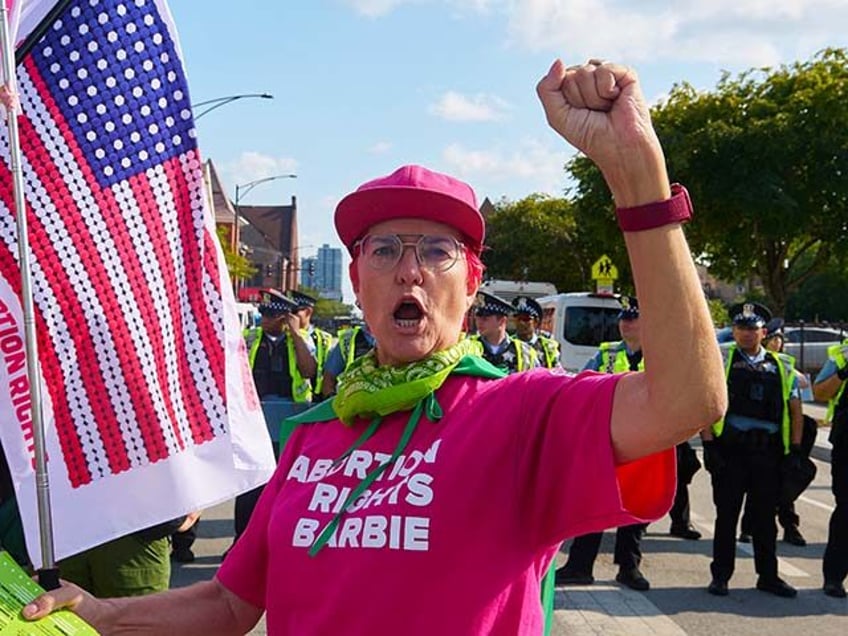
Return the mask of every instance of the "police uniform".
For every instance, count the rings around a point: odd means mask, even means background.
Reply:
[[[829,400],[828,418],[831,423],[830,441],[832,445],[831,464],[832,488],[835,504],[829,523],[828,538],[823,560],[824,593],[838,599],[847,597],[844,582],[848,574],[848,388],[848,339],[841,343],[828,348],[828,361],[820,372],[815,381],[816,385],[835,376],[839,379],[839,385],[833,398]]]
[[[799,399],[796,377],[789,361],[759,345],[756,353],[748,354],[735,344],[729,349],[725,366],[729,403],[725,417],[713,425],[711,433],[704,440],[704,462],[711,475],[716,516],[711,567],[712,580],[707,590],[713,595],[724,596],[728,594],[727,584],[734,571],[736,547],[736,529],[743,500],[747,496],[750,508],[755,567],[758,577],[756,588],[783,597],[794,597],[798,592],[778,577],[775,513],[779,498],[782,463],[791,450],[793,461],[800,451],[791,446],[790,400]],[[757,303],[744,303],[730,308],[735,329],[761,329],[771,317],[770,310]]]
[[[799,529],[800,518],[795,509],[794,499],[788,499],[784,496],[782,490],[777,509],[777,519],[784,531],[783,541],[799,547],[806,547],[806,541]],[[794,365],[794,358],[783,352],[784,327],[784,318],[774,317],[765,325],[766,335],[763,340],[763,346],[770,349],[769,344],[773,339],[778,338],[780,342],[779,352]],[[803,457],[809,458],[816,439],[818,425],[815,419],[807,415],[803,415],[803,432],[801,446]],[[751,516],[748,498],[746,500],[739,538],[740,542],[751,543]]]
[[[630,588],[641,591],[649,590],[650,585],[639,569],[642,556],[639,542],[648,524],[633,524],[616,528],[614,563],[620,567],[616,580]],[[599,551],[603,533],[594,533],[575,537],[569,549],[568,558],[565,565],[556,571],[556,582],[560,585],[586,585],[594,582],[593,567]],[[612,374],[622,373],[630,371],[644,371],[644,359],[641,350],[631,350],[624,341],[601,343],[594,357],[587,362],[583,370],[589,370]],[[623,308],[619,315],[619,320],[636,320],[639,316],[638,304],[634,298],[623,298],[622,303]]]
[[[483,349],[482,357],[495,366],[510,373],[523,371],[540,366],[536,350],[528,344],[505,333],[503,339],[498,343],[492,344],[484,337],[478,333],[469,337],[480,341]],[[482,317],[493,316],[507,317],[513,313],[513,307],[506,301],[492,294],[482,291],[477,293],[473,308],[476,316]]]
[[[261,326],[246,330],[245,335],[249,363],[257,393],[260,400],[268,429],[274,447],[275,455],[279,452],[278,444],[280,425],[284,418],[310,407],[312,399],[312,385],[309,379],[302,376],[298,368],[294,343],[292,337],[284,331],[276,336],[266,333]],[[296,311],[297,304],[281,292],[274,290],[267,290],[262,293],[259,309],[261,315],[275,318]],[[259,487],[236,497],[234,519],[236,540],[246,527],[263,487]],[[312,351],[310,339],[306,339],[307,347]]]
[[[307,332],[314,345],[316,361],[316,375],[313,384],[313,398],[318,400],[322,399],[322,391],[323,373],[329,353],[335,343],[335,338],[328,332],[309,323]],[[285,293],[296,305],[295,311],[300,311],[307,308],[312,310],[317,302],[315,298],[296,290],[290,290]]]
[[[376,340],[365,325],[358,325],[338,331],[338,340],[329,352],[324,368],[324,377],[335,379],[350,367],[355,360],[368,352],[376,346]],[[325,382],[322,387],[322,392],[328,395],[331,391]]]
[[[535,349],[541,365],[547,368],[561,368],[559,345],[557,341],[539,332],[535,327],[541,323],[542,315],[542,308],[536,300],[526,296],[517,296],[512,303],[515,315],[519,319],[525,317],[534,321],[533,333],[531,337],[523,340]],[[522,341],[521,335],[517,333],[515,337]]]

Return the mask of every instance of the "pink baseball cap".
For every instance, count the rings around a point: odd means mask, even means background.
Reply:
[[[407,165],[399,168],[391,174],[365,183],[342,199],[336,208],[334,220],[338,235],[351,254],[355,242],[366,234],[369,228],[383,221],[400,218],[420,218],[445,224],[458,230],[463,236],[469,247],[480,254],[485,236],[485,223],[478,209],[474,192],[471,186],[448,175],[432,171],[417,165]]]

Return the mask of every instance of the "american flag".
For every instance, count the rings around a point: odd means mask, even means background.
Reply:
[[[22,115],[19,120],[31,250],[32,284],[43,386],[47,390],[63,469],[72,490],[167,460],[225,436],[229,431],[223,294],[228,282],[221,274],[220,254],[209,224],[202,169],[184,70],[164,0],[72,0],[17,68]],[[21,295],[8,134],[0,126],[0,274],[14,297]],[[13,387],[14,369],[6,358],[7,385]],[[0,330],[0,351],[14,348]]]

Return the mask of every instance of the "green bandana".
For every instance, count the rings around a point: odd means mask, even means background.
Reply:
[[[350,447],[333,463],[335,467],[368,440],[377,430],[384,415],[403,410],[413,410],[390,458],[369,473],[347,497],[341,509],[322,530],[309,550],[310,556],[315,556],[327,543],[350,505],[387,469],[395,462],[407,445],[417,427],[422,415],[432,422],[442,419],[443,412],[434,394],[451,373],[497,379],[508,375],[504,371],[495,367],[481,357],[482,349],[479,341],[463,340],[457,344],[426,359],[400,367],[378,367],[373,351],[356,361],[352,367],[340,377],[339,393],[331,402],[327,401],[305,412],[284,421],[280,439],[286,440],[296,425],[339,419],[350,424],[356,417],[371,418],[370,424]]]
[[[340,420],[349,426],[357,416],[368,419],[414,408],[421,399],[438,389],[465,355],[481,355],[482,347],[479,341],[464,339],[447,349],[438,352],[423,360],[410,363],[400,367],[379,367],[374,350],[356,360],[349,369],[339,377],[338,392],[333,401],[333,409]]]

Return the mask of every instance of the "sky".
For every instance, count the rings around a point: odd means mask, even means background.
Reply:
[[[192,103],[236,94],[271,93],[275,99],[242,98],[203,115],[196,122],[201,153],[214,162],[232,199],[236,185],[275,175],[297,174],[256,186],[240,200],[245,205],[287,204],[297,196],[300,256],[313,256],[320,245],[340,246],[331,220],[337,201],[360,184],[411,162],[463,178],[475,188],[479,200],[520,199],[536,192],[562,196],[568,183],[563,167],[574,151],[546,125],[534,88],[556,57],[571,65],[595,56],[627,64],[638,70],[646,97],[654,103],[683,80],[702,90],[713,89],[723,73],[806,60],[826,46],[847,46],[848,0],[593,0],[207,0],[168,0],[181,41]],[[347,302],[354,300],[349,285],[343,289]]]

